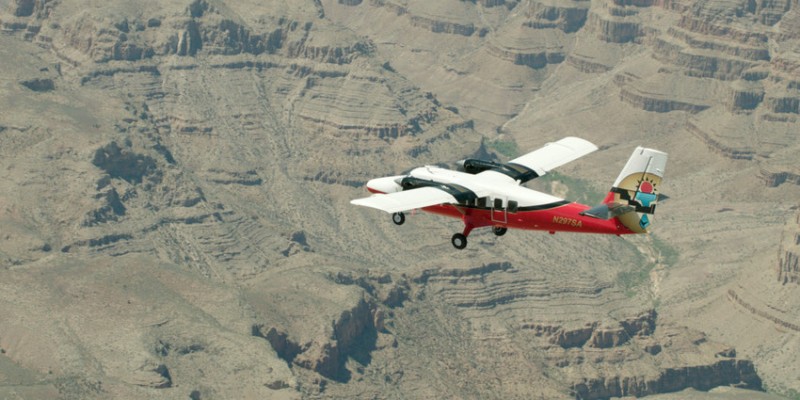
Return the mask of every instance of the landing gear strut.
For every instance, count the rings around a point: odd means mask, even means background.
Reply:
[[[460,250],[466,248],[467,244],[467,237],[471,231],[475,227],[470,223],[466,223],[464,229],[462,233],[457,233],[452,236],[451,241],[452,244],[455,248]]]
[[[397,212],[392,214],[392,220],[394,224],[398,225],[402,225],[405,221],[405,217],[403,213],[401,212]]]
[[[496,226],[492,228],[493,232],[496,236],[502,236],[507,233],[507,229],[506,227],[502,227]]]

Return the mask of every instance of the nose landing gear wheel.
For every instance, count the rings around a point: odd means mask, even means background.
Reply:
[[[507,228],[505,227],[493,227],[493,233],[497,236],[502,236],[507,233]]]
[[[461,233],[457,233],[452,236],[451,241],[454,247],[460,250],[460,249],[464,249],[467,245],[467,237]]]
[[[394,224],[398,225],[402,225],[405,221],[405,217],[403,213],[401,212],[397,212],[392,214],[392,220]]]

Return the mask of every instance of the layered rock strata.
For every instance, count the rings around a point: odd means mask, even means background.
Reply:
[[[0,16],[0,63],[9,78],[0,96],[5,112],[0,119],[0,223],[2,364],[18,363],[26,376],[57,376],[56,396],[76,398],[143,397],[378,397],[413,393],[423,398],[471,397],[563,397],[599,398],[726,385],[761,387],[748,351],[737,351],[660,317],[649,291],[656,292],[658,273],[648,274],[648,244],[625,239],[543,237],[523,234],[501,238],[475,232],[469,251],[454,255],[446,242],[455,226],[434,221],[387,228],[369,211],[346,207],[368,179],[477,152],[502,124],[536,110],[546,122],[504,131],[526,146],[556,135],[584,133],[613,153],[631,139],[596,122],[651,113],[669,128],[646,126],[633,136],[695,160],[714,159],[691,144],[693,138],[735,163],[764,162],[763,181],[780,195],[798,178],[789,159],[798,111],[798,58],[790,46],[798,37],[796,3],[739,4],[633,1],[600,2],[566,1],[353,1],[277,2],[161,1],[86,11],[77,2],[16,0]],[[793,334],[797,318],[739,287],[718,296],[727,307]],[[796,252],[788,246],[781,256],[777,281],[786,289],[796,282]],[[620,270],[641,267],[642,279],[631,295],[617,281]],[[701,171],[682,172],[677,179],[693,190],[705,181]],[[673,212],[663,225],[668,239],[684,221]],[[624,111],[587,119],[600,102]],[[569,118],[569,129],[546,123]],[[687,265],[701,255],[690,253],[680,260]]]
[[[800,257],[797,256],[800,252],[800,223],[800,215],[796,215],[794,219],[787,221],[786,227],[781,245],[777,268],[777,281],[783,285],[792,284],[800,284]]]
[[[544,354],[547,367],[569,382],[572,397],[592,399],[626,396],[644,396],[651,394],[678,391],[688,388],[707,390],[720,385],[733,385],[761,391],[761,381],[751,360],[736,358],[736,351],[711,341],[702,333],[672,325],[660,325],[656,311],[652,309],[636,312],[620,304],[618,319],[602,320],[580,317],[576,304],[590,305],[597,301],[613,303],[619,301],[611,288],[597,282],[575,282],[573,287],[547,293],[543,288],[552,285],[547,278],[533,279],[507,263],[495,263],[472,268],[427,270],[412,280],[415,284],[424,284],[424,292],[453,306],[477,324],[471,335],[485,346],[503,346],[510,334],[496,329],[496,317],[502,315],[506,323],[518,324],[523,340]],[[673,362],[675,355],[688,351],[693,353],[691,366]],[[559,318],[555,315],[573,315],[569,318]],[[529,313],[521,310],[537,310]]]

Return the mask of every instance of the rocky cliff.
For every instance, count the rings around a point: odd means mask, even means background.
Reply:
[[[800,252],[798,248],[800,245],[800,233],[797,226],[800,225],[800,215],[796,215],[795,219],[787,221],[787,223],[780,249],[779,260],[777,267],[777,281],[784,285],[789,284],[800,284],[800,268],[798,256]]]
[[[784,224],[797,188],[794,161],[798,109],[797,2],[747,3],[654,1],[383,1],[245,1],[177,0],[95,5],[79,0],[43,1],[0,1],[0,108],[0,261],[0,397],[56,398],[293,398],[310,397],[609,398],[732,385],[787,393],[798,388],[788,365],[796,361],[796,222]],[[473,233],[469,250],[454,252],[447,241],[459,223],[413,214],[402,228],[381,220],[383,214],[348,206],[369,178],[479,154],[503,159],[567,135],[583,136],[602,146],[599,152],[531,185],[572,198],[604,193],[634,145],[645,144],[671,153],[670,185],[655,237],[617,238],[515,232],[500,239],[485,230]]]

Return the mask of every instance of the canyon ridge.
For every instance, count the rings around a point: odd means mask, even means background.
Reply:
[[[800,149],[800,5],[798,1],[646,0],[141,0],[0,0],[0,397],[33,399],[384,398],[540,398],[769,399],[800,396],[800,175],[796,155]],[[498,238],[488,230],[475,230],[465,251],[454,250],[448,240],[461,223],[420,213],[396,227],[385,213],[349,205],[350,199],[365,196],[365,181],[428,164],[448,164],[470,156],[505,161],[568,135],[596,142],[600,150],[530,183],[532,188],[589,204],[599,203],[635,146],[642,145],[666,151],[670,158],[652,234],[627,238],[514,231]]]

